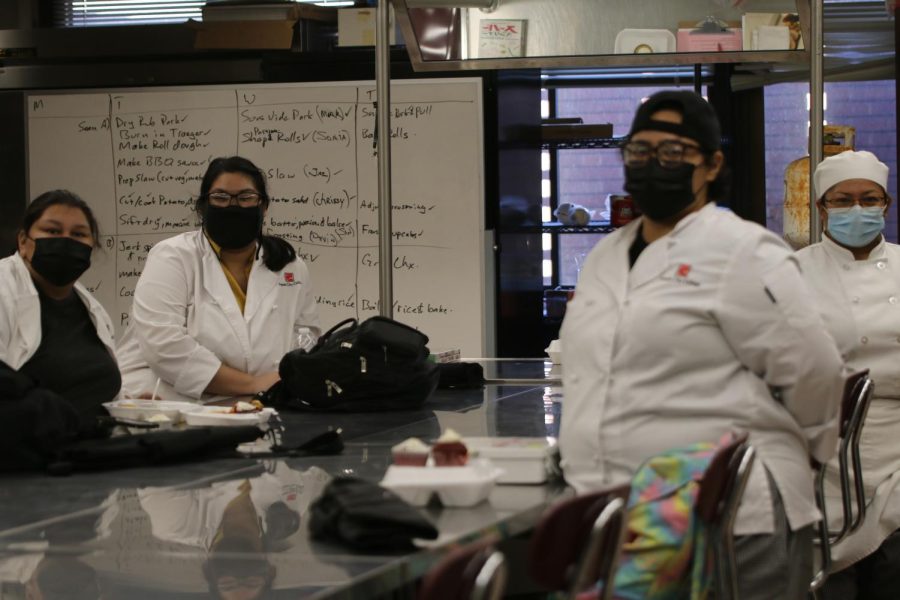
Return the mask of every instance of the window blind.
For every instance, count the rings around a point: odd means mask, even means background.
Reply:
[[[76,27],[122,25],[180,23],[189,19],[202,20],[201,11],[207,0],[53,0],[52,18],[54,27]],[[309,3],[326,6],[353,5],[352,0],[293,0],[302,3]]]

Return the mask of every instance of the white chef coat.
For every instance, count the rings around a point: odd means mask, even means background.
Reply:
[[[152,392],[158,377],[165,383],[161,397],[165,399],[198,399],[222,364],[255,375],[276,370],[283,355],[294,347],[295,327],[308,327],[316,337],[322,331],[307,266],[299,258],[274,273],[263,264],[261,255],[254,260],[249,277],[245,309],[242,313],[219,260],[201,230],[175,235],[158,243],[151,249],[134,293],[131,321],[118,347],[118,355],[125,397]]]
[[[837,342],[848,366],[854,371],[868,368],[874,384],[874,394],[862,432],[860,444],[866,494],[869,504],[865,522],[861,529],[831,548],[836,568],[842,568],[872,553],[889,534],[900,527],[900,443],[896,440],[900,427],[900,246],[882,240],[870,253],[868,259],[856,261],[852,253],[825,236],[822,241],[796,252],[802,271],[819,303],[819,309],[827,328]],[[832,527],[839,526],[842,516],[837,460],[833,459],[826,467],[826,509]]]
[[[726,431],[747,431],[758,456],[736,519],[735,533],[741,536],[774,532],[771,496],[763,466],[769,470],[781,494],[792,531],[812,523],[820,517],[814,501],[809,454],[824,462],[835,452],[837,413],[843,379],[841,360],[834,343],[824,330],[789,249],[773,234],[711,203],[681,220],[672,232],[647,246],[629,271],[629,249],[638,232],[640,219],[606,237],[589,254],[561,329],[564,396],[559,444],[566,478],[578,491],[628,482],[641,463],[652,455],[699,441],[716,442]]]
[[[137,490],[141,505],[150,517],[153,536],[157,539],[191,545],[208,551],[221,524],[224,513],[229,503],[240,494],[241,487],[249,480],[238,479],[224,482],[217,482],[208,487],[175,489],[171,488],[144,488]],[[326,472],[316,466],[303,471],[296,471],[279,461],[274,473],[267,473],[250,480],[249,499],[260,519],[263,530],[268,526],[265,520],[266,510],[275,502],[284,502],[289,509],[296,512],[301,522],[305,521],[309,505],[318,497],[331,478]]]
[[[38,292],[22,257],[17,253],[0,260],[0,359],[14,369],[18,369],[32,358],[40,345],[42,337],[41,324],[41,310]],[[114,357],[114,331],[112,323],[106,311],[84,286],[76,282],[74,289],[87,308],[100,340]]]

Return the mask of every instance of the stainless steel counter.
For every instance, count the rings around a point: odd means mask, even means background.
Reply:
[[[446,509],[432,505],[422,510],[440,530],[440,539],[412,553],[366,555],[309,539],[308,507],[332,477],[348,474],[379,482],[390,461],[390,446],[410,436],[433,440],[448,426],[467,436],[557,436],[559,409],[552,387],[518,384],[490,384],[482,391],[439,391],[419,411],[343,415],[283,414],[287,438],[304,439],[328,427],[340,427],[347,446],[343,454],[334,457],[275,459],[226,459],[161,467],[78,474],[63,478],[36,475],[4,477],[0,482],[0,597],[25,597],[26,588],[44,590],[45,597],[88,598],[149,598],[252,597],[369,598],[407,587],[427,570],[448,547],[490,533],[506,538],[529,530],[548,503],[566,491],[559,485],[495,487],[488,501],[471,508]],[[533,364],[520,372],[529,381]],[[212,595],[215,586],[223,593]]]

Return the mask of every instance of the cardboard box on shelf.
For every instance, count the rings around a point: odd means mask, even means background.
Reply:
[[[187,25],[195,30],[194,47],[200,49],[279,49],[299,51],[327,51],[333,49],[336,32],[336,24],[310,19],[283,20],[229,20],[202,22],[189,21]]]
[[[698,33],[691,29],[678,29],[676,37],[677,52],[710,52],[733,51],[741,51],[743,46],[741,28],[728,29],[719,33]]]
[[[376,8],[344,8],[338,10],[338,47],[359,46],[375,46],[375,34]],[[393,9],[391,6],[390,15],[390,44],[394,46],[401,37],[397,30],[397,26],[394,16]]]
[[[306,19],[318,21],[335,23],[337,19],[337,9],[307,4],[300,4],[288,2],[208,2],[202,9],[202,18],[203,22],[236,20],[245,21],[272,20],[289,20]]]
[[[196,30],[194,46],[201,49],[292,49],[296,20],[263,20],[257,21],[229,20],[225,21],[195,22],[190,20],[188,25]]]
[[[744,50],[759,50],[784,49],[784,37],[786,36],[788,43],[786,50],[804,49],[799,18],[796,13],[757,13],[747,12],[742,17],[743,40]],[[771,29],[775,27],[784,27],[787,32],[779,34]]]

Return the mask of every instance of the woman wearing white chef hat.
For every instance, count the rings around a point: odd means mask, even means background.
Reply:
[[[804,274],[819,302],[818,309],[849,367],[854,371],[868,368],[875,385],[875,393],[862,432],[861,447],[864,483],[869,504],[865,521],[859,530],[832,547],[837,572],[828,578],[824,592],[824,598],[877,600],[883,598],[897,598],[900,593],[900,467],[900,447],[895,433],[900,426],[900,256],[900,246],[886,242],[882,233],[885,217],[892,201],[887,192],[889,168],[872,153],[849,151],[824,159],[815,170],[813,181],[824,236],[822,241],[799,251],[797,256]],[[827,513],[833,525],[839,525],[841,512],[836,459],[828,464],[826,483]]]

